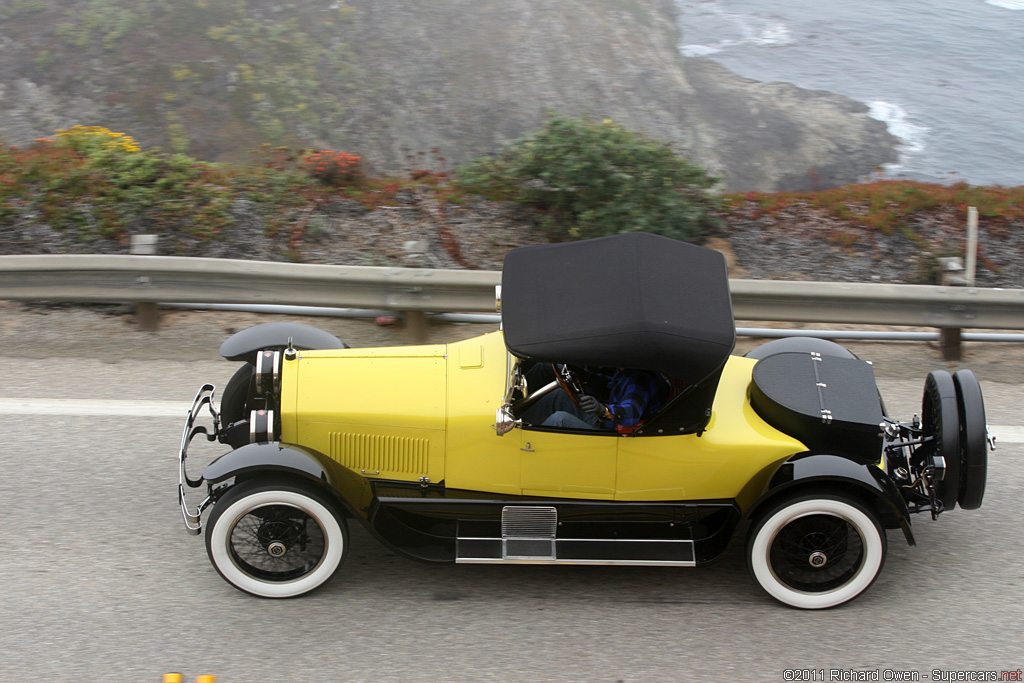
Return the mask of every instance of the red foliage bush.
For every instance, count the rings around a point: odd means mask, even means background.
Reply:
[[[302,161],[304,167],[311,177],[324,185],[331,186],[350,186],[362,183],[365,179],[361,156],[328,150],[310,153],[303,156]]]

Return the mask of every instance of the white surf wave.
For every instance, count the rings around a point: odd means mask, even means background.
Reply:
[[[788,27],[784,22],[775,18],[739,13],[726,12],[717,2],[704,0],[695,2],[678,2],[682,13],[683,35],[687,34],[687,27],[693,28],[697,26],[708,29],[716,35],[723,36],[720,40],[707,44],[681,44],[679,48],[683,55],[689,57],[708,56],[736,46],[753,45],[764,47],[789,45],[795,43]]]
[[[890,133],[900,139],[898,150],[901,160],[896,164],[884,164],[885,172],[891,175],[895,174],[905,165],[908,158],[922,153],[926,148],[926,141],[930,128],[914,121],[910,114],[900,105],[883,101],[873,101],[868,103],[870,117],[885,122]]]
[[[998,7],[1011,10],[1024,10],[1024,0],[986,0],[986,3]]]
[[[681,45],[680,48],[681,53],[686,57],[705,57],[722,51],[724,47],[720,45],[708,45],[693,44],[689,45]]]

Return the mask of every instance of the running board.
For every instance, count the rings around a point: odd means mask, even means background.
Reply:
[[[586,565],[695,566],[693,541],[673,539],[590,539],[557,537],[557,510],[553,507],[527,506],[505,506],[502,512],[501,537],[457,536],[456,563],[471,564],[561,564]]]

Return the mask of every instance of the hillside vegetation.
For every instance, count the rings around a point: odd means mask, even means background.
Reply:
[[[429,247],[424,265],[460,268],[499,268],[504,251],[523,244],[588,237],[642,229],[700,242],[709,237],[727,237],[754,277],[818,279],[876,279],[899,282],[934,282],[936,257],[963,253],[965,207],[976,206],[982,218],[980,284],[1021,287],[1024,274],[1024,189],[878,181],[814,192],[710,194],[714,179],[654,140],[628,132],[611,122],[551,116],[547,127],[455,172],[441,156],[415,155],[407,171],[381,176],[368,174],[358,154],[321,150],[300,152],[266,146],[254,152],[249,163],[215,164],[181,154],[143,150],[131,136],[98,127],[73,127],[23,148],[0,144],[0,254],[61,253],[127,253],[131,234],[158,234],[161,254],[377,265],[403,265],[405,241],[422,239]],[[839,262],[826,271],[826,260]]]

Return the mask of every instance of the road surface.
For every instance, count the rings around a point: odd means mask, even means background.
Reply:
[[[339,574],[323,588],[298,600],[270,601],[247,596],[224,582],[208,563],[202,539],[185,534],[176,500],[176,455],[185,407],[202,381],[226,382],[234,366],[216,359],[216,344],[236,321],[217,322],[218,329],[186,334],[178,328],[147,335],[134,331],[122,316],[100,316],[87,326],[77,312],[53,311],[36,321],[5,317],[0,354],[0,501],[0,681],[157,681],[166,672],[216,675],[218,682],[391,681],[725,681],[856,680],[866,672],[883,680],[937,680],[965,680],[959,672],[1018,671],[1024,664],[1024,541],[1017,507],[1024,488],[1020,367],[987,359],[982,377],[990,424],[999,426],[1004,439],[990,460],[988,489],[982,509],[914,518],[918,547],[909,548],[898,531],[889,533],[889,556],[878,582],[857,600],[833,611],[805,612],[782,607],[756,588],[738,551],[710,569],[676,568],[425,565],[392,554],[353,524],[348,558]],[[907,377],[906,367],[943,366],[927,346],[876,347],[881,390],[893,415],[907,419],[918,409],[924,376]],[[380,333],[365,323],[356,336]],[[480,330],[460,329],[448,333],[465,337]]]

